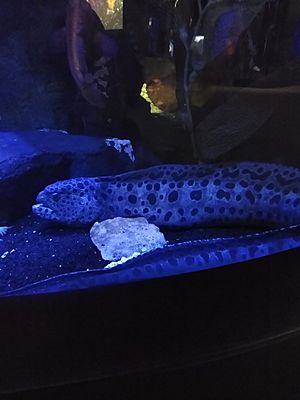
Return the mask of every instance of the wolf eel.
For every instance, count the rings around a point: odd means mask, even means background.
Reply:
[[[273,226],[278,227],[266,231],[228,238],[197,239],[168,245],[132,259],[114,269],[91,269],[87,266],[82,265],[83,271],[56,276],[6,293],[6,295],[28,295],[82,289],[120,284],[192,272],[236,263],[271,255],[280,252],[300,247],[300,170],[293,167],[261,163],[244,162],[236,164],[214,165],[163,165],[110,177],[90,178],[79,178],[58,182],[48,186],[37,197],[38,204],[33,206],[33,212],[40,217],[69,225],[90,224],[95,221],[120,216],[132,217],[142,215],[158,225],[186,227],[196,225],[219,225],[233,224]]]
[[[108,177],[78,178],[57,182],[46,187],[37,197],[38,204],[33,206],[33,214],[45,219],[68,225],[82,225],[117,217],[130,217],[143,216],[150,222],[160,226],[177,227],[234,225],[288,226],[300,223],[300,170],[294,167],[274,164],[247,162],[235,163],[237,164],[179,165],[173,164],[161,165]]]

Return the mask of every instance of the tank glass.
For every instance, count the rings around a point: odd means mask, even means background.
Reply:
[[[34,295],[92,289],[101,290],[105,287],[188,274],[199,274],[211,268],[233,266],[243,268],[245,262],[265,257],[266,262],[277,253],[300,248],[300,2],[292,0],[2,0],[0,8],[0,209],[0,296]]]

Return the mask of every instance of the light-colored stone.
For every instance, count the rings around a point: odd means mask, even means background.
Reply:
[[[135,157],[133,148],[130,140],[126,139],[110,138],[108,139],[106,139],[105,142],[108,145],[106,146],[112,147],[120,153],[125,152],[123,153],[127,154],[131,161],[133,162],[135,161]]]
[[[142,254],[138,252],[134,252],[130,257],[122,257],[120,260],[116,261],[112,261],[103,268],[106,269],[111,269],[116,267],[122,264],[123,264],[128,261],[141,255]]]
[[[146,219],[142,217],[132,218],[127,218],[115,217],[117,218],[107,220],[100,222],[96,222],[91,229],[90,235],[93,242],[101,252],[101,255],[104,260],[114,261],[119,260],[123,257],[129,258],[135,253],[144,253],[154,249],[163,247],[167,242],[157,226],[148,223]]]

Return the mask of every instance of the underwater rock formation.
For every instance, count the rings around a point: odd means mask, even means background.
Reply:
[[[37,193],[45,186],[60,179],[68,179],[72,177],[115,173],[133,169],[135,165],[126,153],[117,151],[113,146],[107,144],[105,139],[76,135],[71,135],[61,131],[42,130],[29,132],[0,132],[0,190],[1,194],[0,205],[0,224],[7,224],[29,212],[33,201]],[[147,156],[144,152],[142,162],[147,162]]]
[[[128,258],[133,256],[135,253],[139,254],[163,247],[166,243],[164,236],[155,225],[151,224],[144,218],[126,218],[116,217],[116,218],[103,221],[99,223],[97,221],[90,230],[90,235],[93,242],[100,251],[101,255],[104,260],[114,261],[119,260],[124,257]]]
[[[133,51],[129,49],[122,31],[116,32],[105,30],[102,22],[99,17],[88,2],[84,0],[75,0],[69,2],[66,9],[66,36],[68,60],[71,73],[82,97],[101,118],[105,127],[111,132],[119,131],[119,135],[126,130],[126,125],[130,123],[127,118],[127,110],[130,105],[139,101],[139,92],[142,84],[140,75],[137,70]],[[133,132],[125,134],[133,138],[138,136],[136,131],[134,136]]]
[[[67,37],[68,59],[72,75],[84,98],[91,104],[101,109],[105,108],[106,100],[108,97],[108,82],[110,75],[106,64],[109,60],[105,57],[115,57],[117,51],[116,44],[111,40],[107,46],[111,49],[110,54],[101,53],[101,43],[110,39],[104,34],[104,28],[100,20],[87,1],[77,0],[68,3],[67,12],[67,21],[66,25]],[[88,65],[88,60],[92,56],[88,53],[89,49],[88,46],[92,47],[92,55],[96,58],[92,60],[91,65]]]

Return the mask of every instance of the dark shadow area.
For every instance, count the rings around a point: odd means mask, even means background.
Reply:
[[[298,260],[299,249],[225,268],[143,283],[77,293],[19,298],[2,299],[0,303],[1,331],[1,342],[5,343],[1,357],[1,392],[16,392],[41,388],[39,394],[68,395],[76,390],[89,393],[110,393],[118,398],[123,387],[127,398],[135,398],[135,390],[140,394],[146,392],[153,379],[158,385],[152,387],[153,393],[159,388],[171,398],[188,386],[199,394],[206,393],[209,398],[219,398],[222,389],[229,394],[227,398],[237,394],[246,399],[249,393],[258,393],[262,396],[272,393],[292,393],[292,388],[299,389],[294,373],[299,367],[299,355],[297,351],[300,301]]]

